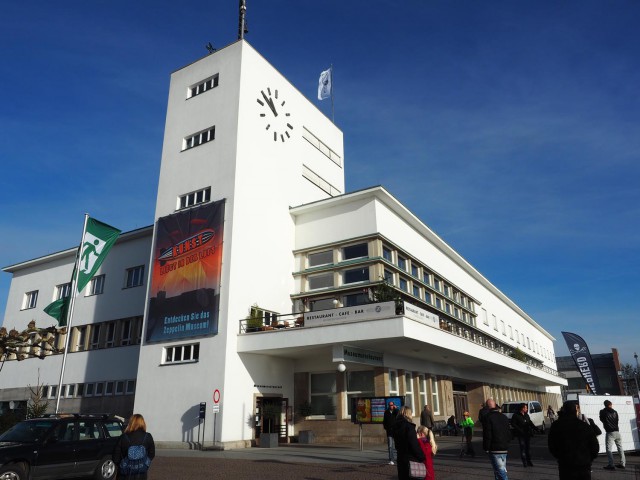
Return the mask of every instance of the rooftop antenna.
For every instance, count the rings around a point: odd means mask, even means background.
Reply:
[[[248,29],[245,16],[246,16],[246,0],[239,0],[239,21],[238,36],[238,40],[242,40],[247,32],[248,34]]]
[[[212,44],[211,42],[207,42],[209,43],[204,47],[208,50],[209,54],[215,53],[216,49]]]

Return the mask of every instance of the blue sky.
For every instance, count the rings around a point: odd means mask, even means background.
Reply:
[[[634,0],[502,1],[342,1],[248,0],[248,41],[328,115],[331,104],[315,100],[318,74],[334,63],[335,120],[344,133],[347,186],[349,190],[382,184],[556,338],[556,353],[568,354],[560,333],[563,329],[583,335],[595,354],[618,348],[623,362],[633,362],[633,351],[640,351],[638,316],[640,309],[640,72],[640,3]],[[4,2],[0,16],[0,155],[3,171],[0,177],[0,266],[7,266],[78,244],[84,212],[126,231],[152,224],[170,73],[206,54],[207,41],[220,48],[236,40],[238,1],[96,0]],[[4,312],[11,275],[0,274],[0,312]]]

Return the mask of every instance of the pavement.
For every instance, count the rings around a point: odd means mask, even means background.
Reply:
[[[273,448],[254,448],[227,450],[194,450],[158,449],[149,474],[149,480],[185,479],[194,480],[204,479],[273,480],[297,479],[308,480],[380,480],[397,479],[396,467],[388,464],[386,445],[364,445],[362,452],[357,445],[317,445],[288,444]],[[473,444],[477,454],[475,458],[460,456],[462,437],[436,437],[439,452],[434,458],[435,473],[438,480],[467,479],[494,479],[488,456],[481,451],[481,438],[474,438]],[[558,479],[557,466],[547,449],[547,435],[540,435],[532,439],[531,448],[533,467],[522,468],[516,441],[510,446],[507,464],[509,480]],[[625,470],[608,471],[603,469],[607,462],[606,455],[600,455],[594,462],[592,469],[592,480],[640,480],[640,452],[628,452],[627,457],[627,466]]]

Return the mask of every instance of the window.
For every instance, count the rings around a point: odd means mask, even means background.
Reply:
[[[391,396],[399,394],[398,379],[397,371],[395,370],[389,370],[389,392]]]
[[[48,391],[48,398],[56,398],[57,396],[57,392],[58,386],[56,385],[50,385]]]
[[[405,258],[398,256],[398,263],[397,263],[399,268],[405,271],[407,270],[407,261]]]
[[[114,389],[114,382],[112,381],[108,381],[110,382],[106,382],[105,395],[113,395]]]
[[[424,299],[426,303],[431,304],[432,304],[432,297],[431,293],[425,290]]]
[[[215,126],[213,126],[183,139],[183,143],[182,150],[184,151],[214,140],[215,138]]]
[[[56,286],[56,291],[55,300],[59,300],[63,298],[66,298],[70,296],[71,288],[71,283],[67,283]]]
[[[439,279],[435,278],[434,279],[434,289],[438,291],[441,291],[441,283]]]
[[[392,251],[388,248],[385,246],[383,246],[383,258],[389,262],[392,262]]]
[[[408,284],[407,280],[401,277],[400,276],[399,282],[399,286],[403,291],[408,292]]]
[[[505,324],[504,320],[500,320],[501,329],[501,333],[506,336],[506,331]]]
[[[218,86],[219,82],[219,73],[197,84],[192,86],[188,88],[187,98],[191,98],[195,96],[210,90]]]
[[[96,383],[95,396],[102,396],[104,393],[104,386],[105,386],[103,382],[98,382],[100,383]]]
[[[327,310],[328,309],[334,308],[334,298],[321,298],[323,299],[318,299],[311,302],[311,311]]]
[[[498,326],[497,319],[496,315],[493,315],[492,313],[492,317],[493,329],[496,331],[498,331]]]
[[[76,396],[78,397],[82,397],[84,394],[84,386],[86,386],[82,383],[78,384],[77,385],[76,392]]]
[[[451,290],[449,286],[445,284],[443,286],[444,293],[447,297],[451,298]]]
[[[126,279],[125,288],[130,288],[140,286],[143,284],[144,269],[144,265],[134,267],[126,270]]]
[[[102,275],[94,276],[89,283],[89,287],[87,291],[87,296],[103,294],[105,275]]]
[[[343,272],[343,283],[346,284],[367,281],[369,280],[369,268],[367,267],[362,268],[347,270]]]
[[[124,381],[117,381],[115,385],[115,394],[117,395],[121,395],[124,393],[125,383]]]
[[[127,395],[134,394],[135,392],[135,380],[128,380],[126,383],[126,393]]]
[[[385,282],[391,285],[393,285],[395,284],[394,280],[394,276],[392,272],[388,270],[385,269],[384,272],[384,278]]]
[[[177,209],[182,209],[190,207],[199,204],[209,202],[211,198],[211,187],[206,187],[206,188],[185,194],[178,197],[178,202]]]
[[[106,342],[106,348],[113,347],[115,343],[115,322],[109,322],[106,327],[107,331],[106,332],[105,344]]]
[[[96,324],[91,326],[91,334],[90,349],[92,350],[100,348],[100,338],[101,326],[100,324]]]
[[[414,277],[418,278],[419,276],[419,270],[417,265],[415,265],[412,261],[411,266],[411,275]]]
[[[436,296],[435,298],[436,306],[438,309],[442,309],[442,302],[440,298]]]
[[[315,275],[308,275],[308,284],[309,290],[313,290],[317,289],[333,287],[334,283],[333,272],[324,273]]]
[[[23,301],[22,310],[28,309],[32,309],[36,307],[38,295],[38,291],[36,290],[37,291],[26,292]]]
[[[333,250],[327,250],[320,252],[312,253],[308,254],[308,266],[311,267],[322,265],[333,264]]]
[[[445,302],[445,309],[446,313],[451,314],[451,304],[450,304],[447,302]]]
[[[351,415],[351,398],[356,397],[365,397],[369,396],[371,397],[375,396],[374,375],[374,370],[368,371],[348,371],[346,376],[347,378],[347,406],[348,414]]]
[[[440,414],[439,409],[438,385],[436,378],[431,377],[430,381],[431,385],[432,410],[433,414],[436,415]]]
[[[132,321],[129,319],[122,321],[121,326],[122,324],[121,331],[121,345],[125,346],[131,344],[131,339]]]
[[[514,338],[514,336],[512,326],[507,327],[509,328],[509,336],[512,341]]]
[[[165,364],[188,363],[197,362],[199,358],[199,343],[194,343],[196,344],[181,345],[164,348],[164,358],[162,363]]]
[[[416,297],[420,298],[421,296],[420,288],[418,285],[414,284],[412,288],[413,290],[413,295]]]
[[[76,338],[75,347],[76,345],[75,351],[84,351],[86,347],[85,348],[86,340],[87,328],[88,327],[84,326],[74,328],[75,332],[75,340]]]
[[[368,293],[360,293],[356,294],[345,295],[343,298],[343,306],[349,307],[367,304],[370,301]]]
[[[481,310],[481,314],[483,321],[484,325],[489,325],[489,322],[487,313],[486,309],[482,308]]]
[[[368,257],[368,243],[362,243],[345,247],[342,250],[343,260],[358,258]]]
[[[454,308],[454,315],[456,318],[460,318],[460,312],[459,308],[455,307]]]
[[[310,374],[310,381],[311,409],[311,415],[326,416],[334,416],[336,413],[336,374],[332,372],[330,373]]]
[[[419,399],[419,405],[417,406],[420,412],[424,409],[424,406],[428,404],[427,395],[427,384],[426,379],[424,375],[418,375]]]
[[[428,285],[431,285],[431,274],[428,272],[424,271],[423,276],[423,282]]]
[[[88,383],[86,384],[85,385],[85,395],[83,396],[89,397],[93,396],[95,391],[95,384],[93,383]]]
[[[100,427],[95,421],[91,420],[84,421],[82,420],[78,422],[78,430],[79,434],[78,438],[80,441],[87,440],[92,440],[105,438]]]
[[[405,373],[405,405],[411,408],[415,413],[413,398],[413,390],[412,373]]]
[[[75,396],[76,386],[75,384],[69,384],[71,385],[66,385],[66,397],[73,397]]]

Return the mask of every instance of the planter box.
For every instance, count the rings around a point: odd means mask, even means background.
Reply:
[[[278,433],[261,433],[259,438],[260,442],[260,448],[269,448],[278,447]]]
[[[313,431],[311,430],[301,430],[300,432],[299,430],[298,442],[301,444],[311,444],[315,443],[315,435]]]

